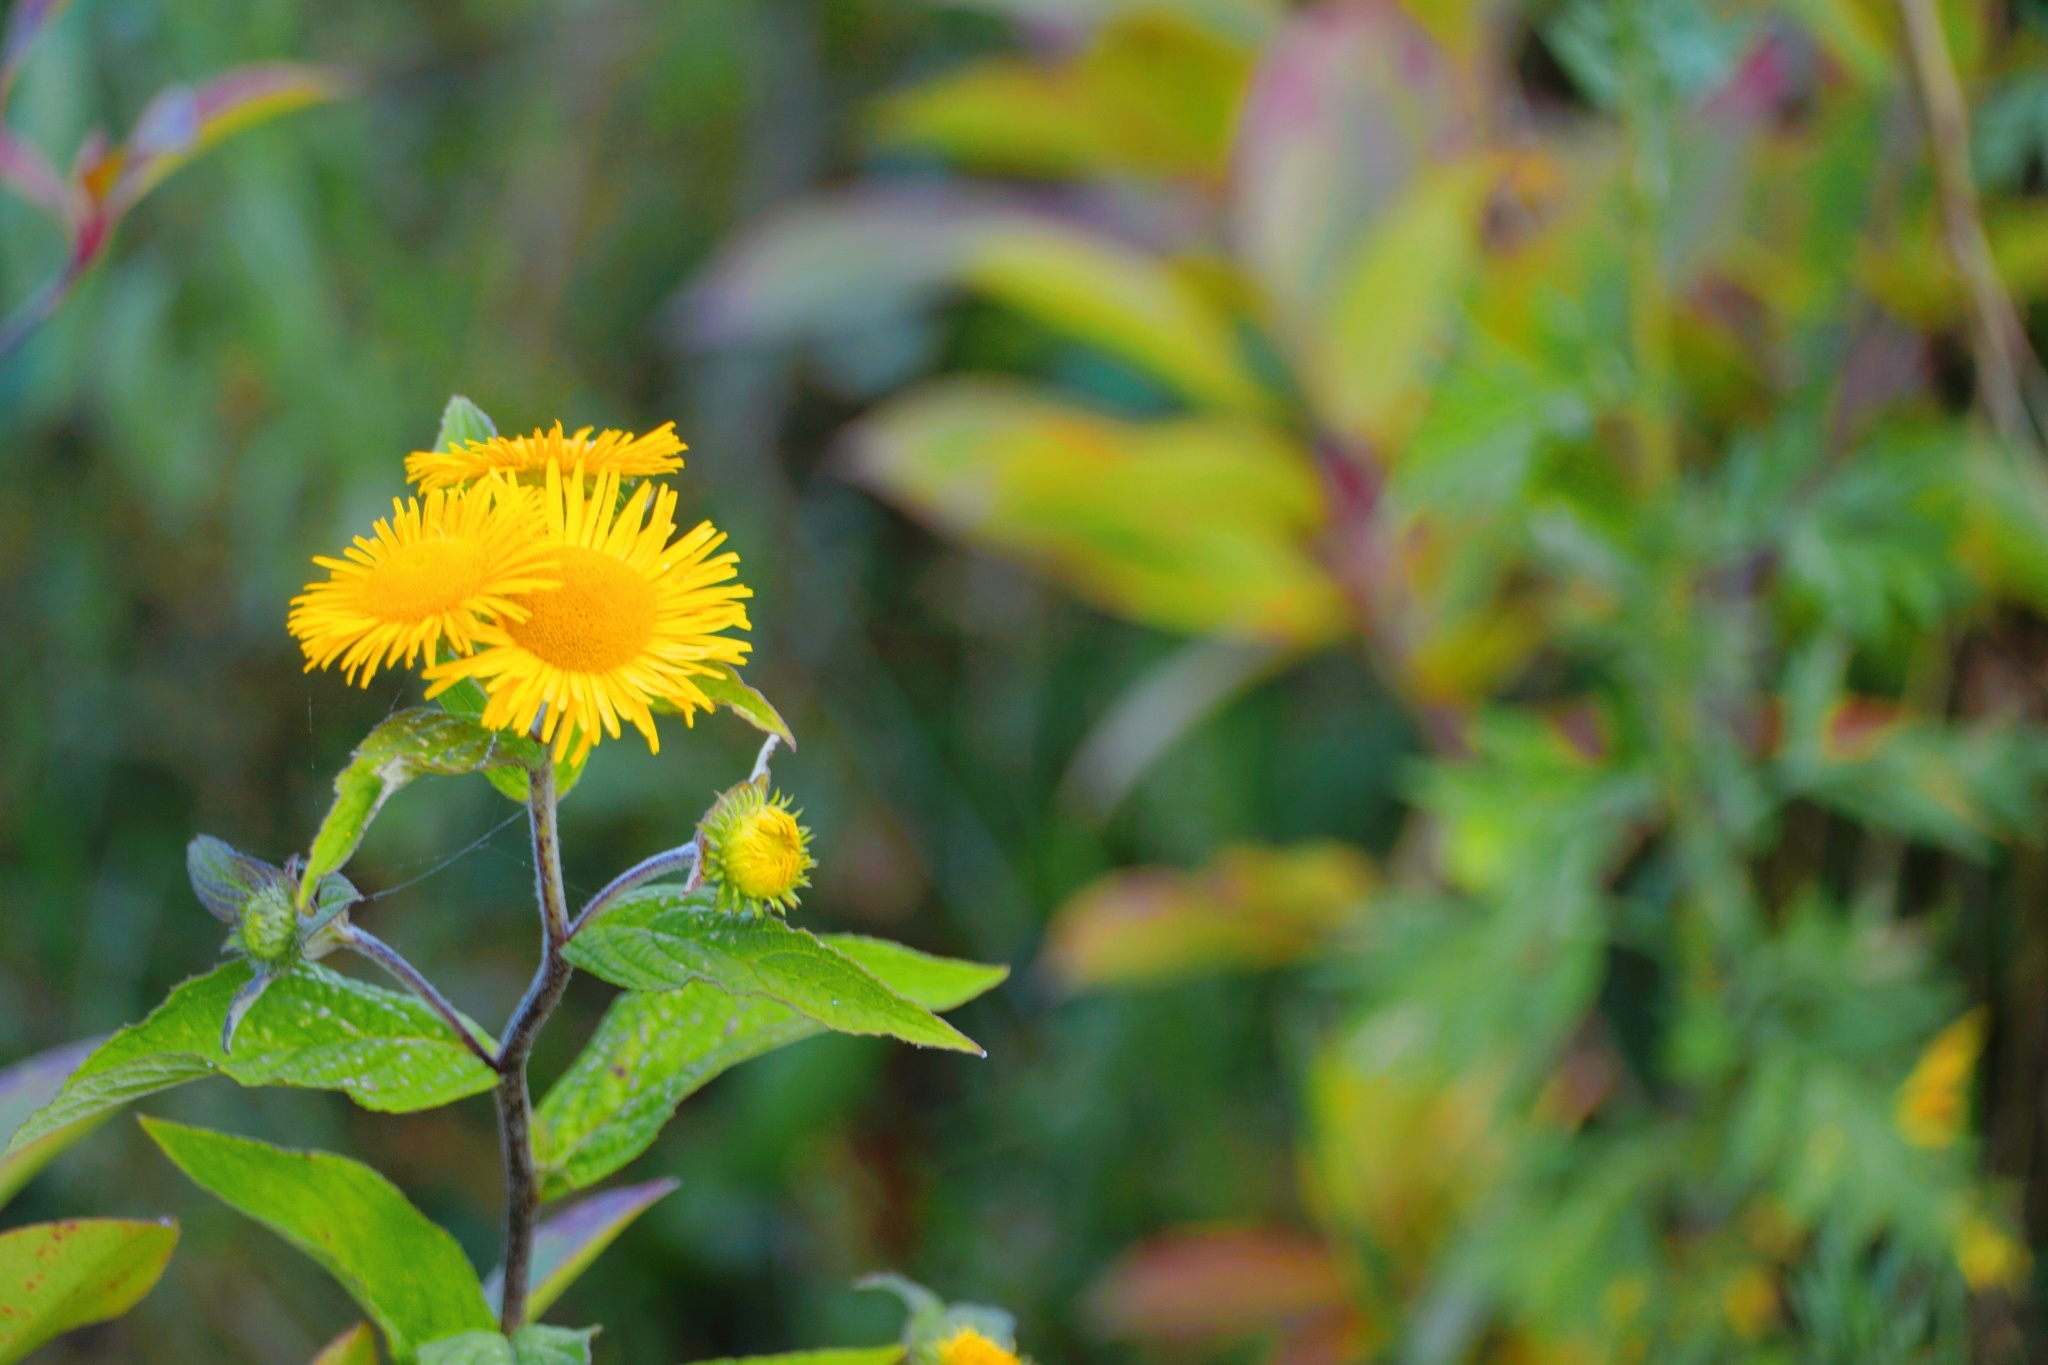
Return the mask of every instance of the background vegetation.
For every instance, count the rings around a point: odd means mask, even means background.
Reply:
[[[677,425],[694,447],[682,485],[731,534],[757,598],[755,680],[805,741],[776,771],[821,835],[813,920],[1023,969],[960,1017],[987,1063],[823,1038],[756,1064],[698,1098],[643,1165],[685,1180],[574,1293],[608,1360],[679,1360],[880,1336],[891,1318],[843,1286],[879,1265],[1015,1311],[1040,1360],[1281,1351],[1287,1360],[1617,1358],[1675,1339],[1702,1356],[1878,1360],[2020,1355],[2034,1330],[2017,1261],[1969,1272],[1964,1226],[2039,1233],[2043,972],[2035,802],[2043,547],[2023,357],[2018,417],[1979,363],[2004,322],[1950,265],[1901,12],[1880,4],[1551,6],[1009,3],[962,10],[872,0],[187,6],[84,0],[40,41],[6,116],[61,165],[92,127],[127,128],[156,89],[259,59],[317,60],[351,72],[353,94],[243,134],[157,189],[60,314],[0,368],[0,981],[0,1057],[132,1021],[214,947],[179,869],[195,829],[280,857],[315,820],[349,745],[403,694],[301,675],[280,619],[308,555],[379,507],[454,388],[502,424]],[[51,1347],[50,1358],[302,1360],[347,1318],[335,1289],[187,1189],[125,1121],[67,1155],[9,1215],[179,1213],[188,1235],[163,1287],[124,1321]],[[351,868],[378,903],[359,914],[482,1017],[501,1017],[524,981],[523,842],[488,789],[448,782],[409,789]],[[497,1194],[484,1113],[373,1118],[334,1098],[201,1086],[158,1106],[174,1117],[366,1155],[488,1261]],[[1939,13],[1976,116],[1994,264],[2023,303],[2041,288],[2042,91],[2032,11],[1953,3]],[[709,722],[655,759],[614,745],[564,807],[579,889],[644,849],[678,843],[753,735]],[[1975,1002],[1991,1010],[1975,1140],[1915,1145],[1892,1106],[1923,1047]],[[11,304],[59,266],[64,244],[26,203],[0,197],[0,289]],[[1259,1231],[1165,1243],[1103,1275],[1141,1237],[1215,1221]],[[1203,879],[1096,880],[1134,863],[1212,869]],[[1387,1021],[1435,1020],[1418,1051]]]

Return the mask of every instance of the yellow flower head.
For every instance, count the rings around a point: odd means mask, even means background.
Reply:
[[[1989,1220],[1972,1213],[1957,1228],[1952,1241],[1952,1250],[1965,1281],[1974,1292],[1996,1288],[2014,1289],[2024,1283],[2031,1257],[2026,1249]]]
[[[737,912],[764,906],[784,914],[797,903],[797,891],[809,885],[807,871],[816,864],[809,854],[809,831],[799,823],[782,794],[769,795],[766,776],[743,783],[722,795],[702,822],[700,834],[704,876],[717,884],[719,908]]]
[[[1016,1354],[971,1328],[964,1327],[938,1343],[936,1350],[937,1365],[1020,1365]]]
[[[373,537],[358,537],[340,560],[317,556],[313,562],[330,571],[327,581],[311,583],[292,603],[287,629],[301,642],[309,671],[340,662],[346,676],[367,686],[378,670],[402,660],[409,666],[423,653],[430,662],[442,644],[457,655],[469,653],[492,620],[522,620],[526,614],[514,597],[553,586],[553,560],[537,532],[538,511],[532,492],[493,479],[459,490],[394,501],[392,518],[375,522]]]
[[[1984,1013],[1974,1009],[1938,1034],[1923,1053],[1899,1091],[1894,1122],[1911,1144],[1937,1150],[1955,1143],[1967,1123],[1970,1081],[1983,1043]]]
[[[489,697],[481,722],[489,728],[527,731],[539,720],[542,740],[552,742],[556,759],[581,759],[602,734],[619,737],[623,717],[659,752],[651,705],[666,702],[687,717],[713,706],[692,678],[717,674],[716,665],[744,663],[749,645],[718,632],[750,627],[742,600],[752,593],[735,579],[737,555],[713,553],[725,538],[706,521],[678,538],[673,535],[674,490],[644,483],[619,507],[619,472],[610,469],[590,483],[581,467],[566,477],[552,464],[547,468],[541,533],[557,583],[514,598],[515,612],[475,632],[480,651],[425,669],[431,699],[467,676],[479,680]]]
[[[642,436],[610,429],[593,436],[589,427],[565,436],[560,421],[550,431],[537,430],[530,435],[475,441],[445,452],[416,451],[406,459],[407,477],[424,491],[457,486],[495,474],[516,480],[522,475],[538,481],[550,467],[568,469],[580,467],[595,477],[610,473],[626,479],[663,475],[684,467],[679,453],[686,449],[676,436],[670,422]]]

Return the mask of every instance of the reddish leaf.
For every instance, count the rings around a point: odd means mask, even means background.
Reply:
[[[1317,1239],[1283,1229],[1214,1227],[1170,1231],[1128,1250],[1089,1292],[1088,1308],[1095,1322],[1107,1335],[1185,1342],[1246,1335],[1346,1303],[1346,1285],[1330,1249]]]

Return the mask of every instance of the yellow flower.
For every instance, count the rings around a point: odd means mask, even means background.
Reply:
[[[426,669],[431,699],[466,677],[478,679],[490,696],[481,720],[487,727],[527,731],[538,721],[557,758],[581,758],[603,733],[618,738],[623,717],[659,752],[650,704],[661,701],[679,709],[686,719],[713,706],[692,678],[717,674],[715,665],[744,663],[749,645],[717,632],[750,626],[741,601],[752,593],[735,579],[737,555],[713,553],[725,538],[706,521],[673,541],[674,490],[643,483],[620,509],[618,471],[606,471],[588,489],[582,468],[566,477],[552,464],[546,471],[543,534],[559,585],[520,595],[504,620],[475,632],[481,651]]]
[[[1780,1309],[1779,1293],[1775,1279],[1766,1267],[1752,1263],[1741,1269],[1727,1284],[1722,1297],[1723,1316],[1732,1330],[1745,1342],[1755,1342],[1763,1338],[1777,1322]]]
[[[1018,1357],[1011,1351],[971,1328],[963,1327],[936,1345],[937,1365],[1019,1365]]]
[[[1934,1037],[1900,1089],[1895,1112],[1895,1122],[1910,1144],[1935,1150],[1951,1145],[1960,1136],[1968,1117],[1969,1084],[1984,1039],[1984,1014],[1981,1009],[1971,1011]]]
[[[700,837],[705,878],[717,882],[719,907],[731,911],[746,911],[764,905],[784,914],[797,903],[796,891],[809,885],[807,871],[815,864],[808,851],[809,830],[800,825],[782,794],[769,795],[765,776],[740,784],[722,795],[703,819]]]
[[[2031,1260],[2027,1250],[1986,1218],[1972,1213],[1959,1225],[1952,1242],[1952,1250],[1963,1277],[1973,1291],[1995,1288],[2015,1289],[2024,1281]]]
[[[559,421],[550,431],[537,430],[528,436],[496,437],[443,452],[414,452],[406,461],[407,477],[424,491],[456,486],[497,473],[516,479],[521,474],[540,478],[549,467],[582,468],[595,477],[608,473],[624,478],[648,477],[672,472],[684,467],[678,453],[686,449],[669,422],[643,436],[607,429],[593,438],[587,427],[566,436]]]
[[[373,537],[358,537],[340,560],[316,556],[314,562],[330,571],[327,581],[311,583],[292,603],[287,626],[305,650],[308,671],[340,662],[346,676],[367,686],[379,668],[425,655],[430,662],[442,644],[457,654],[467,654],[492,620],[523,620],[525,613],[512,598],[553,584],[551,552],[542,544],[533,494],[494,479],[462,490],[394,501],[392,518],[375,522]]]

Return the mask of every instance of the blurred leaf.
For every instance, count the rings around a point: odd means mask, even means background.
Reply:
[[[238,960],[180,984],[146,1020],[117,1032],[80,1065],[53,1100],[20,1127],[7,1150],[12,1156],[45,1137],[98,1118],[137,1098],[219,1073],[242,1084],[341,1090],[363,1107],[383,1112],[414,1112],[488,1090],[497,1079],[433,1010],[415,997],[348,978],[313,964],[301,964],[277,979],[252,1010],[231,1054],[221,1050],[222,1025],[231,1003],[250,978],[249,965]]]
[[[61,175],[37,147],[0,125],[0,183],[12,189],[38,208],[68,234],[74,214],[73,195]]]
[[[1482,207],[1495,170],[1493,159],[1475,156],[1416,175],[1407,193],[1389,207],[1338,272],[1324,335],[1310,350],[1309,384],[1318,407],[1330,424],[1383,448],[1400,442],[1413,427],[1463,295],[1479,260]]]
[[[242,66],[194,87],[172,86],[161,91],[145,108],[131,132],[119,177],[106,196],[110,213],[117,218],[171,174],[208,149],[237,132],[286,113],[341,98],[348,87],[336,71],[294,63],[274,62]]]
[[[70,1044],[33,1056],[0,1072],[0,1133],[11,1139],[34,1114],[52,1101],[76,1069],[100,1045],[97,1039]],[[0,1155],[0,1206],[4,1206],[19,1190],[55,1157],[93,1131],[111,1112],[88,1117],[47,1132],[16,1150],[11,1144]]]
[[[383,1332],[394,1362],[409,1363],[421,1344],[464,1331],[491,1329],[492,1319],[476,1275],[453,1237],[420,1214],[394,1185],[368,1166],[333,1154],[295,1150],[146,1117],[143,1128],[190,1179],[237,1210],[271,1228],[331,1273]]]
[[[738,915],[717,911],[708,892],[685,893],[673,887],[653,886],[629,893],[569,942],[568,957],[576,965],[630,991],[676,990],[694,981],[708,982],[737,995],[762,996],[786,1004],[834,1031],[895,1037],[906,1042],[980,1054],[982,1049],[926,1008],[895,993],[847,955],[773,915]]]
[[[309,1365],[378,1365],[378,1356],[374,1332],[368,1322],[359,1322],[328,1343]]]
[[[16,0],[9,11],[3,37],[0,37],[0,108],[4,106],[14,80],[37,39],[68,7],[71,0]]]
[[[760,692],[745,681],[736,670],[724,665],[713,665],[720,670],[716,675],[694,677],[693,681],[712,702],[729,710],[761,732],[775,735],[794,752],[798,748],[792,732],[777,710]],[[654,709],[668,713],[665,705],[657,702]]]
[[[1331,841],[1275,849],[1235,848],[1222,851],[1206,868],[1192,874],[1154,868],[1114,874],[1086,888],[1061,908],[1048,933],[1044,962],[1052,976],[1069,991],[1170,983],[1196,976],[1285,965],[1315,952],[1335,929],[1357,916],[1367,903],[1377,879],[1370,860],[1352,846]]]
[[[841,1348],[733,1358],[724,1358],[696,1363],[696,1365],[899,1365],[905,1354],[902,1345],[892,1343],[885,1346],[862,1348]]]
[[[373,729],[335,780],[336,799],[313,842],[302,878],[300,897],[302,904],[321,877],[346,865],[384,801],[415,778],[426,775],[448,775],[503,768],[526,768],[541,760],[541,749],[529,739],[483,728],[474,721],[434,706],[399,711]]]
[[[531,1324],[517,1329],[509,1340],[495,1331],[467,1332],[424,1345],[419,1356],[420,1365],[590,1365],[592,1340],[598,1329],[569,1329]]]
[[[730,995],[701,981],[671,992],[626,992],[613,1003],[590,1042],[536,1108],[533,1142],[545,1198],[554,1198],[602,1179],[646,1150],[686,1097],[730,1067],[784,1045],[825,1032],[825,1028],[788,1007],[763,998]],[[821,940],[854,961],[898,995],[934,1011],[950,1010],[987,991],[1006,977],[1008,969],[933,957],[894,943],[855,935],[828,935]]]
[[[577,1203],[539,1224],[534,1237],[526,1314],[539,1318],[595,1260],[642,1212],[678,1188],[680,1181],[664,1178],[641,1184],[614,1189]],[[484,1295],[495,1314],[503,1303],[503,1266],[498,1267],[484,1281]]]
[[[1111,1337],[1187,1342],[1240,1336],[1267,1329],[1303,1313],[1348,1302],[1349,1291],[1334,1254],[1321,1240],[1283,1229],[1227,1226],[1181,1229],[1164,1232],[1124,1252],[1086,1296],[1091,1319],[1099,1330]]]
[[[1221,178],[1236,110],[1251,73],[1243,47],[1165,8],[1122,13],[1099,29],[1084,52],[1053,66],[1012,57],[990,58],[882,101],[873,119],[877,139],[888,145],[931,151],[971,166],[1038,174],[1067,175],[1121,172],[1138,175]]]
[[[969,287],[1154,373],[1200,405],[1227,410],[1261,411],[1272,403],[1240,362],[1230,324],[1190,283],[1153,257],[1102,237],[1049,224],[995,229],[981,235],[969,251],[962,273]]]
[[[461,445],[485,442],[497,436],[497,429],[493,420],[473,402],[462,395],[452,395],[445,405],[433,449],[437,452],[449,452]],[[461,680],[474,687],[474,679]]]
[[[17,1361],[60,1334],[122,1315],[153,1288],[169,1261],[178,1240],[178,1225],[168,1220],[158,1222],[90,1219],[30,1225],[0,1234],[0,1365]]]
[[[1244,260],[1281,306],[1283,318],[1298,321],[1320,313],[1363,235],[1399,200],[1418,172],[1456,155],[1466,144],[1473,93],[1433,40],[1390,0],[1339,0],[1297,11],[1267,51],[1239,123],[1232,199],[1235,237]]]
[[[1327,642],[1343,629],[1347,611],[1338,590],[1308,552],[1324,518],[1322,493],[1307,455],[1274,430],[1239,421],[1207,418],[1139,425],[1104,417],[1012,387],[959,380],[924,388],[874,413],[855,429],[854,472],[864,483],[949,532],[1039,567],[1100,607],[1158,628],[1303,646]]]

